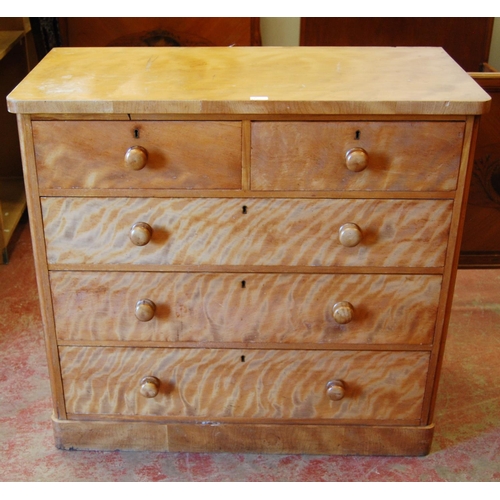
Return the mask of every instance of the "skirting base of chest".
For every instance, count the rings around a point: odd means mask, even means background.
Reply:
[[[57,448],[68,450],[118,450],[170,452],[220,452],[243,453],[304,454],[415,456],[427,455],[430,450],[435,425],[425,426],[372,426],[350,425],[231,424],[214,422],[206,423],[171,423],[108,421],[88,421],[60,420],[53,417],[53,424]]]

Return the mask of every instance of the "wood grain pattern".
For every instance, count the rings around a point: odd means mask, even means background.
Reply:
[[[60,353],[67,413],[72,414],[102,414],[177,417],[194,417],[198,419],[228,419],[237,418],[293,420],[318,419],[397,421],[419,423],[429,356],[429,352],[352,352],[268,350],[100,348],[60,346]],[[154,399],[145,398],[139,394],[139,382],[143,376],[156,376],[161,382],[159,393]],[[326,393],[326,383],[332,378],[344,380],[346,387],[346,396],[340,401],[331,402]]]
[[[56,329],[59,341],[136,341],[213,342],[280,343],[413,344],[432,344],[441,282],[441,276],[359,275],[228,274],[182,273],[140,273],[50,272],[50,278],[55,314]],[[349,300],[354,306],[354,318],[349,324],[340,325],[333,319],[332,306],[342,300]],[[146,322],[138,321],[135,316],[136,302],[143,299],[152,300],[156,306],[154,319]]]
[[[242,135],[240,122],[192,122],[178,121],[174,122],[86,121],[33,121],[33,129],[38,177],[41,188],[93,188],[98,189],[121,188],[131,189],[138,188],[227,189],[241,189],[241,168]],[[131,146],[142,146],[148,153],[147,165],[139,171],[131,171],[124,166],[124,155]]]
[[[213,425],[168,424],[168,444],[170,452],[188,450],[195,452],[201,452],[205,450],[235,452],[242,450],[255,453],[320,454],[345,455],[425,455],[429,453],[434,429],[434,425],[423,427],[415,427],[396,425],[372,426],[358,425],[285,425],[256,425],[249,424],[229,425],[225,424]]]
[[[441,48],[428,47],[176,47],[101,47],[97,48],[55,48],[32,72],[29,79],[16,88],[8,97],[9,111],[20,113],[204,113],[309,114],[411,114],[448,115],[479,114],[488,110],[490,98]]]
[[[257,190],[383,190],[392,191],[449,191],[456,188],[464,129],[464,122],[279,122],[253,122],[252,127],[252,168],[251,187]],[[351,172],[346,167],[345,154],[355,147],[364,149],[368,155],[368,166],[362,172]]]
[[[160,423],[156,422],[103,420],[99,421],[61,420],[52,418],[57,447],[66,450],[119,450],[186,452],[208,452],[297,454],[369,455],[418,456],[429,454],[435,425],[422,427],[394,425],[369,426],[357,425],[258,424],[194,423]]]
[[[359,266],[442,266],[444,261],[452,206],[452,200],[340,200],[270,199],[144,199],[106,198],[91,199],[71,198],[42,198],[42,203],[48,258],[48,263],[69,264],[128,263],[158,265],[214,265]],[[362,242],[354,248],[343,247],[338,240],[338,229],[346,222],[357,222],[363,232]],[[136,247],[130,241],[128,234],[131,226],[137,222],[147,222],[153,229],[152,241],[143,247]]]

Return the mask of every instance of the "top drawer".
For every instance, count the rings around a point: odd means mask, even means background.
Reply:
[[[251,160],[252,164],[251,187],[255,190],[336,190],[451,191],[456,188],[464,131],[464,122],[254,122],[252,126],[252,141]],[[351,171],[346,165],[346,154],[357,147],[357,157],[362,163],[357,163],[355,157],[351,157],[350,167],[363,170]]]
[[[241,122],[154,121],[148,122],[106,121],[34,121],[33,128],[36,162],[40,188],[72,188],[95,189],[122,188],[218,189],[241,189]],[[144,149],[135,148],[126,160],[127,151],[136,145]],[[132,166],[134,154],[138,161]]]

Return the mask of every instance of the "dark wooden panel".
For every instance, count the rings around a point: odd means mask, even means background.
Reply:
[[[115,18],[104,17],[100,18],[61,18],[59,22],[63,44],[67,46],[203,46],[228,46],[233,45],[240,46],[261,45],[259,22],[259,18],[244,17],[240,18],[222,17],[201,18],[137,18],[133,17]]]
[[[5,97],[28,73],[28,69],[26,60],[25,41],[23,36],[0,62],[0,94],[2,98],[0,105],[0,148],[2,152],[2,158],[0,168],[0,177],[22,177],[21,156],[19,146],[19,140],[16,121],[16,116],[8,112]]]
[[[467,209],[461,250],[460,267],[500,267],[500,72],[481,75],[474,75],[475,79],[492,98],[492,102],[490,112],[482,116],[478,136],[474,163],[474,167]]]
[[[493,22],[493,18],[397,18],[326,18],[302,18],[300,44],[311,46],[441,46],[467,71],[480,71],[482,63],[488,60]]]

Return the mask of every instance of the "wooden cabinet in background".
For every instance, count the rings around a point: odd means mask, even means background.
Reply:
[[[107,17],[87,18],[81,17],[73,18],[59,18],[62,45],[78,47],[119,46],[248,46],[261,45],[259,18],[244,17],[240,18],[229,17],[157,18],[145,18],[127,17],[123,18]]]
[[[3,100],[0,104],[0,149],[2,153],[0,162],[0,264],[8,262],[8,249],[18,223],[26,208],[26,198],[24,189],[22,167],[16,118],[7,111],[6,95],[27,75],[29,67],[26,31],[29,27],[25,26],[22,18],[14,18],[10,19],[0,18],[0,96]]]
[[[482,117],[480,124],[477,141],[473,173],[468,201],[464,230],[461,249],[460,266],[464,268],[493,267],[500,267],[500,72],[495,71],[487,65],[484,65],[484,71],[470,74],[477,82],[491,97],[491,107],[489,112]]]
[[[494,18],[478,18],[456,17],[444,18],[434,17],[424,18],[378,17],[354,18],[342,17],[338,18],[330,17],[315,18],[303,17],[301,21],[300,46],[434,46],[441,47],[465,70],[469,72],[476,72],[480,71],[484,62],[488,61]]]

